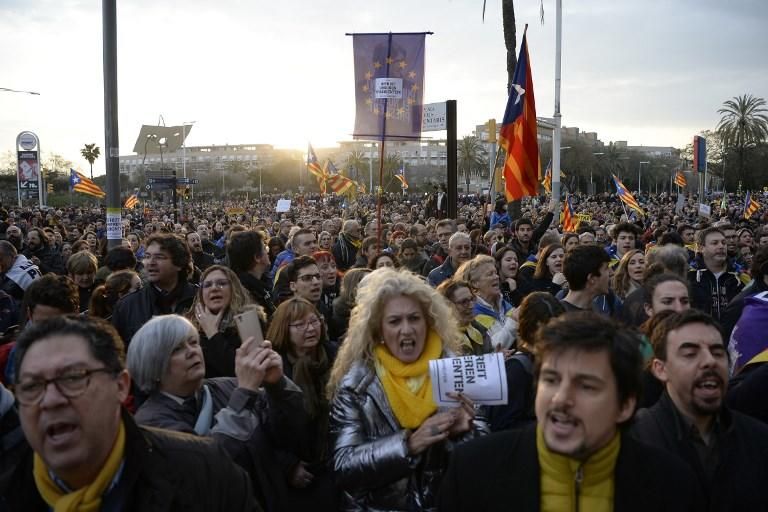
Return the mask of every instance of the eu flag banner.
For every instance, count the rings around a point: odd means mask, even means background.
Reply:
[[[395,140],[418,140],[421,135],[424,71],[425,33],[383,33],[379,34],[353,34],[354,72],[355,78],[356,115],[353,135],[354,139]]]
[[[540,169],[537,135],[537,123],[533,85],[527,43],[527,35],[524,34],[503,121],[500,129],[499,144],[506,152],[503,174],[505,181],[505,196],[508,201],[517,200],[527,196],[537,196],[539,168]]]

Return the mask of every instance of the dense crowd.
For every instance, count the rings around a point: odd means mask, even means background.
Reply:
[[[745,218],[740,195],[712,197],[710,216],[702,217],[698,200],[665,195],[638,198],[646,215],[627,210],[615,195],[571,196],[578,223],[575,231],[563,233],[563,220],[544,197],[524,201],[517,216],[500,200],[492,204],[475,195],[460,196],[456,218],[447,218],[445,190],[429,195],[344,198],[308,195],[292,196],[289,210],[278,212],[278,195],[247,202],[188,202],[177,216],[166,205],[150,203],[124,213],[122,242],[109,249],[104,208],[0,208],[0,511],[295,510],[447,511],[516,510],[768,510],[762,487],[768,476],[768,337],[768,208]],[[456,407],[437,407],[429,371],[430,359],[501,353],[509,398],[505,405],[481,406],[462,393],[452,394]]]

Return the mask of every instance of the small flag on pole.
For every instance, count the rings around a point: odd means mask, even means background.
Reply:
[[[96,197],[103,198],[107,195],[98,185],[84,175],[70,168],[70,185],[72,190]]]
[[[310,143],[308,144],[307,163],[307,170],[315,176],[318,182],[321,194],[326,194],[326,181],[328,176],[324,169],[320,167],[319,161]]]
[[[748,219],[755,213],[759,210],[760,206],[759,202],[751,197],[751,191],[747,191],[744,209],[744,218]]]
[[[617,195],[624,204],[633,210],[637,211],[639,214],[644,216],[645,214],[643,210],[639,205],[634,197],[626,188],[616,175],[612,175],[613,180],[615,185],[617,189]]]
[[[720,206],[721,210],[726,210],[727,208],[727,193],[724,189],[723,192],[723,197],[722,195]]]
[[[551,194],[552,182],[552,163],[550,159],[545,170],[542,185],[546,191],[546,192]]]
[[[400,181],[402,190],[403,189],[408,189],[409,187],[408,183],[404,174],[404,170],[402,168],[399,173],[395,175],[395,179],[396,178]]]
[[[577,228],[577,222],[576,216],[573,209],[571,201],[571,197],[572,196],[568,195],[564,204],[563,221],[563,232],[576,232]]]
[[[128,209],[132,209],[134,208],[138,205],[139,201],[139,200],[136,194],[132,194],[131,196],[127,198],[125,202],[124,207]]]
[[[687,184],[687,181],[683,172],[681,171],[677,171],[675,178],[675,183],[678,187],[685,188]]]

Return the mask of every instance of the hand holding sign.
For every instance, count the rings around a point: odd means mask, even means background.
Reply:
[[[473,404],[490,405],[507,404],[508,394],[507,383],[503,353],[493,353],[480,356],[468,356],[433,360],[429,361],[430,373],[435,403],[439,406],[464,407],[465,402],[455,397],[460,394]]]

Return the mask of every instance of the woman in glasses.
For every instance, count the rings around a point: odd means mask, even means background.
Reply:
[[[288,484],[296,491],[297,497],[302,496],[318,510],[337,510],[333,481],[327,469],[329,456],[327,443],[328,433],[329,403],[325,394],[325,389],[336,353],[336,347],[328,341],[325,324],[317,308],[306,299],[295,297],[282,302],[275,311],[267,335],[274,348],[282,357],[284,374],[302,389],[304,408],[310,420],[308,427],[299,437],[297,454],[284,454],[284,467],[290,468],[288,474]]]
[[[241,342],[233,317],[249,309],[258,309],[263,330],[266,318],[260,307],[252,303],[250,295],[242,286],[238,278],[229,268],[219,265],[213,265],[202,273],[198,290],[188,317],[200,334],[200,342],[206,362],[206,378],[235,376],[235,353]]]
[[[451,279],[440,284],[437,289],[454,307],[460,330],[464,336],[462,343],[462,351],[464,355],[480,355],[494,351],[486,328],[475,320],[474,309],[476,298],[468,283]]]

